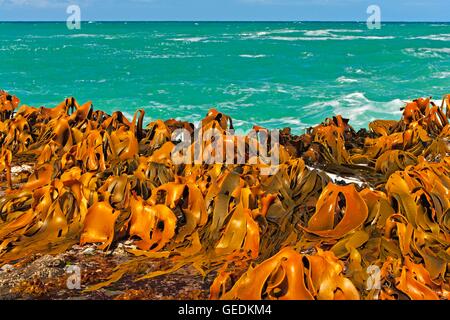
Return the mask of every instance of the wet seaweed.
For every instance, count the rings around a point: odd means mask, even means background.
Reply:
[[[250,164],[220,164],[207,158],[204,162],[174,163],[171,153],[179,142],[171,138],[176,129],[185,129],[193,139],[198,129],[215,128],[220,134],[216,142],[232,148],[249,160],[252,145],[260,143],[251,135],[240,137],[228,134],[233,130],[232,118],[214,109],[209,111],[199,128],[190,123],[173,120],[157,120],[143,127],[144,111],[138,110],[131,121],[118,111],[110,115],[95,109],[90,102],[81,105],[73,98],[68,98],[54,108],[22,106],[16,96],[0,91],[0,166],[2,195],[0,201],[0,265],[20,261],[35,253],[56,254],[64,252],[75,244],[98,244],[98,249],[107,250],[121,240],[132,239],[137,248],[127,250],[137,258],[117,265],[107,280],[90,286],[85,290],[94,291],[109,286],[126,275],[136,281],[172,274],[189,264],[203,277],[214,272],[216,277],[210,288],[211,299],[448,299],[450,287],[450,124],[450,96],[445,96],[440,107],[427,98],[420,98],[406,104],[401,120],[375,120],[367,128],[356,132],[345,118],[337,115],[310,129],[300,136],[292,135],[288,127],[280,131],[280,143],[268,152],[280,153],[280,162],[274,175],[262,175],[260,171],[268,166],[263,161]],[[167,266],[145,273],[145,265],[156,259],[168,260]],[[14,174],[14,167],[23,163],[32,164],[32,170]],[[215,156],[212,142],[194,140],[191,149],[198,143],[211,150],[210,157]],[[368,285],[372,280],[370,270],[378,270],[379,285]],[[130,299],[146,295],[136,290],[119,298]],[[237,140],[242,138],[246,148],[239,150]],[[359,184],[345,182],[348,177],[360,180]],[[340,176],[344,181],[333,180],[331,173]],[[255,126],[257,132],[270,130]]]

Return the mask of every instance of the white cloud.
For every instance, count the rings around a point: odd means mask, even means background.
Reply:
[[[64,7],[74,3],[74,1],[66,0],[0,0],[0,4],[9,7],[24,7],[47,8],[53,8]]]

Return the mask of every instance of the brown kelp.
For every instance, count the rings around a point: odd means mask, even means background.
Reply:
[[[377,120],[370,123],[368,130],[354,131],[348,120],[337,115],[310,129],[300,136],[291,135],[289,127],[279,131],[279,143],[274,145],[259,138],[258,134],[272,132],[262,127],[255,127],[256,135],[237,136],[229,133],[233,130],[232,119],[212,108],[199,126],[173,119],[153,121],[143,128],[144,110],[138,110],[130,121],[119,110],[110,115],[95,109],[90,102],[81,105],[72,97],[53,108],[21,106],[18,97],[0,91],[0,174],[0,265],[17,262],[33,253],[60,254],[75,244],[95,243],[104,251],[125,239],[133,240],[136,248],[127,250],[136,257],[119,265],[109,279],[85,290],[93,290],[110,285],[125,275],[134,275],[136,281],[173,272],[188,264],[193,265],[202,276],[214,271],[216,277],[210,289],[211,299],[448,299],[450,290],[450,96],[445,96],[439,106],[426,97],[406,103],[401,120]],[[268,156],[278,153],[280,161],[272,175],[260,174],[269,165],[252,157],[251,149],[256,147],[266,149]],[[174,161],[175,150],[184,142],[173,136],[177,129],[184,129],[191,140],[187,161]],[[150,260],[162,258],[170,262],[166,268],[142,274],[140,267]],[[234,151],[234,156],[223,163],[214,160],[226,158],[217,151],[217,144]],[[212,140],[196,139],[199,129],[212,129],[217,133]],[[203,160],[197,161],[194,150],[200,145],[207,151]],[[331,174],[358,179],[358,184],[331,178]],[[33,170],[17,173],[16,167],[24,163],[32,164]],[[238,156],[246,160],[244,164],[237,163]]]

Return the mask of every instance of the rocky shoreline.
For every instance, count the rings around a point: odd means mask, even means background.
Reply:
[[[83,292],[86,288],[108,278],[112,273],[114,268],[121,263],[132,260],[134,256],[126,252],[126,248],[133,247],[125,243],[119,243],[114,250],[105,251],[97,249],[95,245],[87,245],[83,246],[75,245],[70,249],[63,253],[55,255],[36,254],[13,265],[7,264],[3,265],[0,271],[0,300],[30,299],[37,300],[47,299],[58,300],[141,300],[145,299],[162,300],[208,299],[209,295],[209,289],[214,277],[214,273],[204,279],[193,267],[187,266],[171,274],[152,279],[134,282],[132,277],[124,277],[109,287],[90,292]],[[70,288],[67,284],[72,274],[68,271],[68,267],[76,265],[81,268],[81,288]],[[165,262],[156,260],[148,263],[148,268],[146,272],[160,268],[165,267]]]

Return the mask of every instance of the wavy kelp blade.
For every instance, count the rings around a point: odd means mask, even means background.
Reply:
[[[318,300],[359,300],[360,296],[353,283],[343,275],[343,270],[344,266],[342,262],[337,259],[332,252],[326,251],[319,249],[316,255],[312,255],[307,257],[310,265],[309,270],[309,274],[311,281],[310,285],[314,291]]]
[[[98,202],[89,208],[87,213],[83,230],[80,241],[81,244],[88,243],[101,243],[100,248],[108,248],[112,242],[114,237],[114,225],[117,218],[120,212],[114,210],[108,202]]]
[[[258,300],[263,298],[274,299],[282,299],[310,300],[314,298],[307,288],[304,279],[304,272],[305,272],[301,255],[292,249],[285,248],[276,255],[257,266],[248,270],[236,283],[232,289],[220,298],[224,299]]]
[[[368,211],[367,206],[364,201],[358,193],[353,185],[344,186],[340,186],[330,183],[323,191],[316,205],[316,213],[311,217],[305,230],[310,233],[327,238],[339,238],[361,226],[365,221],[368,215]],[[342,216],[341,220],[336,217]]]

